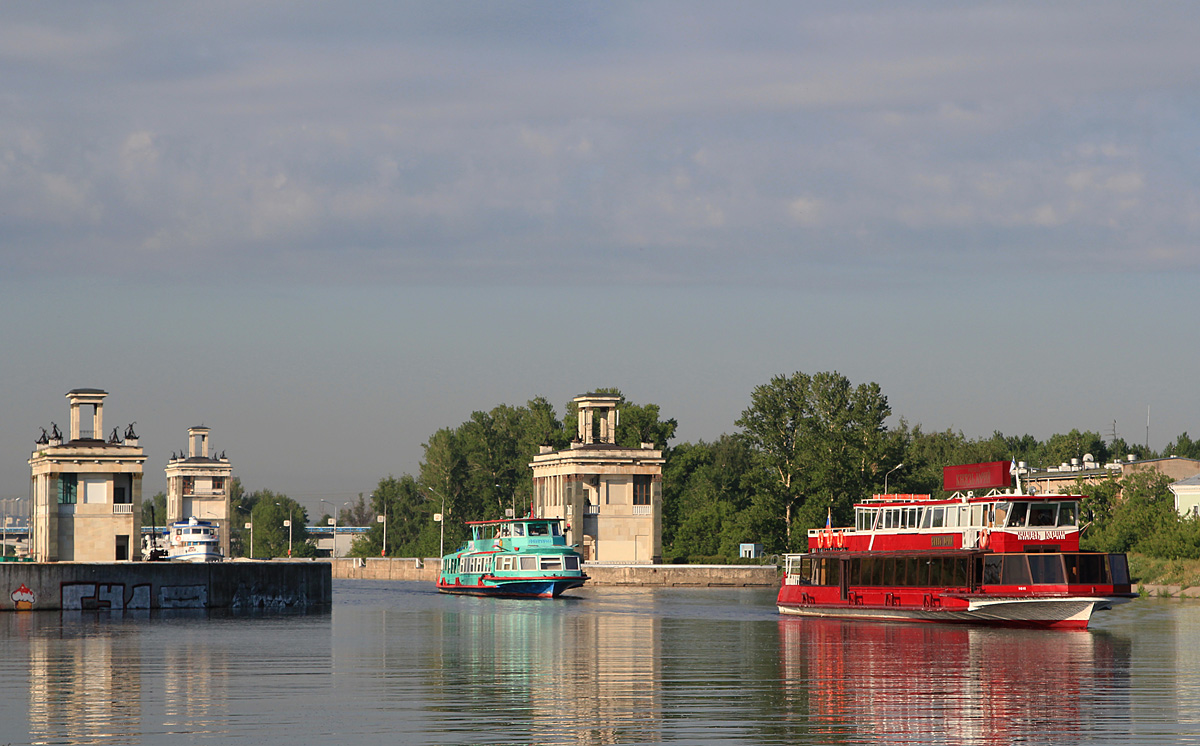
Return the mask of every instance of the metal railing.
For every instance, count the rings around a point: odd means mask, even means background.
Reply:
[[[133,514],[133,503],[115,503],[113,506],[113,514]]]

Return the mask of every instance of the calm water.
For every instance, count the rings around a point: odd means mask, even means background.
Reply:
[[[336,581],[333,612],[298,616],[231,617],[219,614],[0,613],[0,744],[45,743],[462,744],[466,743],[613,744],[647,743],[846,744],[1200,744],[1200,603],[1145,599],[1100,615],[1088,632],[1033,632],[783,619],[774,611],[772,590],[594,589],[577,591],[575,598],[536,602],[440,596],[427,584]]]

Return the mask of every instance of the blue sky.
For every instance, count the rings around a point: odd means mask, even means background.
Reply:
[[[680,440],[711,439],[732,430],[754,387],[783,372],[833,370],[882,385],[896,415],[926,428],[1046,436],[1078,427],[1145,441],[1158,450],[1185,429],[1200,435],[1195,281],[1200,264],[1199,11],[1192,6],[1119,4],[785,3],[179,3],[7,5],[0,28],[0,377],[0,498],[28,493],[28,456],[41,426],[66,421],[65,391],[82,386],[108,390],[107,428],[136,420],[148,454],[146,493],[163,489],[166,457],[186,444],[186,427],[203,422],[249,488],[279,489],[311,506],[368,492],[381,476],[415,471],[427,436],[480,410],[545,395],[560,410],[575,393],[610,385],[680,421]]]

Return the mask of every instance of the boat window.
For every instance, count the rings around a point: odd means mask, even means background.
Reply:
[[[1001,579],[1002,557],[994,555],[989,555],[984,558],[984,568],[983,572],[982,583],[986,585],[995,585],[1001,583]]]
[[[1016,502],[1012,504],[1012,510],[1008,520],[1007,526],[1012,527],[1023,527],[1026,522],[1028,507],[1028,503],[1024,502]]]
[[[539,536],[547,536],[549,533],[548,525],[545,523],[532,523],[527,524],[528,530],[528,536],[532,537]]]
[[[537,570],[537,558],[534,556],[520,556],[520,570]]]
[[[937,507],[932,509],[932,527],[938,528],[944,526],[944,515],[945,509],[942,507]]]
[[[562,570],[562,556],[542,556],[541,559],[540,566],[542,570]]]
[[[562,535],[560,527],[558,523],[550,523],[550,532],[552,536],[560,536]]]
[[[994,525],[997,527],[1001,527],[1005,525],[1005,521],[1009,513],[1011,512],[1012,504],[1005,502],[997,503],[994,510]]]
[[[955,506],[946,507],[946,514],[944,524],[945,527],[958,527],[958,508]]]
[[[931,526],[932,514],[932,510],[928,508],[922,507],[920,510],[921,519],[920,526],[923,528],[928,528]]]
[[[1128,569],[1127,558],[1125,554],[1108,554],[1111,582],[1115,585],[1129,585],[1131,582]]]
[[[513,524],[512,529],[514,536],[523,537],[525,533],[524,524],[518,524]]]
[[[1055,526],[1058,503],[1035,503],[1030,506],[1029,521],[1029,526]]]
[[[907,527],[914,528],[919,526],[919,509],[914,507],[907,509],[907,519],[905,525]]]
[[[1077,526],[1078,504],[1074,502],[1064,502],[1060,504],[1057,526]]]
[[[878,560],[874,559],[864,559],[862,562],[860,581],[862,585],[873,585],[876,583]]]
[[[579,561],[579,557],[573,555],[569,555],[563,557],[563,566],[565,570],[576,571],[580,569]]]
[[[1043,584],[1061,584],[1065,583],[1064,569],[1061,555],[1053,554],[1030,554],[1028,558],[1032,582]]]
[[[982,504],[976,504],[971,506],[970,517],[970,521],[969,525],[973,527],[982,527],[984,524],[984,510],[985,506]]]
[[[888,509],[884,511],[881,528],[886,529],[890,529],[894,527],[894,521],[895,511],[891,509]]]
[[[1019,585],[1031,583],[1029,566],[1026,560],[1026,555],[1012,555],[1003,557],[1002,577],[1001,583],[1005,585]]]

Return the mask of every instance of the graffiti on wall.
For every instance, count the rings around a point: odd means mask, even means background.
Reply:
[[[119,583],[111,584],[83,582],[61,583],[61,609],[66,610],[120,610],[151,609],[151,584],[135,584],[127,593],[125,584]],[[204,585],[165,585],[158,588],[157,607],[171,609],[189,609],[208,608],[208,588]]]
[[[36,595],[23,583],[9,595],[16,610],[31,610],[36,602]]]

